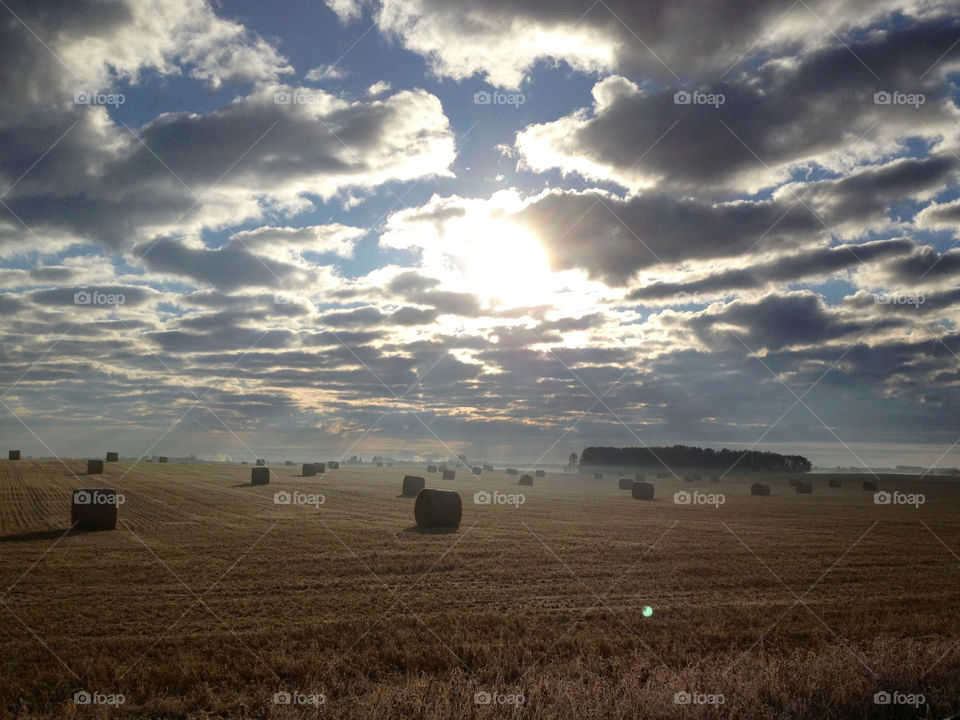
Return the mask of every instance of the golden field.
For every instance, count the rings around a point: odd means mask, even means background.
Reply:
[[[105,475],[85,477],[86,462],[78,461],[0,461],[0,717],[259,718],[819,718],[946,717],[960,709],[960,486],[937,478],[881,477],[880,489],[924,494],[923,505],[876,505],[857,475],[830,489],[825,475],[812,474],[813,495],[796,495],[785,477],[770,478],[771,497],[751,497],[748,486],[757,478],[724,478],[720,484],[657,480],[654,502],[634,501],[609,472],[604,480],[552,473],[523,488],[500,470],[477,477],[462,469],[447,483],[422,468],[343,467],[314,478],[300,478],[300,467],[274,466],[270,486],[250,486],[250,465],[107,463]],[[463,498],[463,520],[457,532],[418,532],[413,526],[413,499],[399,496],[404,473],[425,475],[428,487],[456,489]],[[68,533],[71,489],[112,486],[124,495],[117,531]],[[673,493],[682,490],[724,494],[724,504],[674,504]],[[477,490],[524,494],[522,505],[473,503]],[[324,496],[322,504],[275,504],[278,491]],[[877,692],[899,693],[900,704],[875,704]],[[85,692],[95,701],[75,704],[75,694]],[[292,704],[274,702],[288,691]]]

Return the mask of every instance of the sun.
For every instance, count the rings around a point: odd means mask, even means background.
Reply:
[[[464,252],[460,266],[467,289],[488,302],[509,307],[542,304],[548,302],[552,277],[547,254],[538,239],[532,232],[505,219],[486,219],[481,222],[471,224],[469,235],[464,244]]]

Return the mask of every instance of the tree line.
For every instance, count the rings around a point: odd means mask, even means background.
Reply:
[[[738,473],[755,473],[778,472],[803,473],[812,470],[812,464],[807,458],[800,455],[786,455],[764,451],[701,448],[680,445],[660,447],[590,447],[584,449],[580,458],[580,465],[594,467],[627,467],[680,470],[716,470],[724,472],[732,468]]]

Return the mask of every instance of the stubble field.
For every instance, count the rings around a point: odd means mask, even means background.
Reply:
[[[751,497],[749,478],[724,478],[720,484],[657,480],[654,502],[634,501],[610,473],[602,480],[551,473],[525,488],[500,470],[445,482],[419,468],[428,486],[459,490],[465,505],[458,531],[423,533],[413,528],[413,499],[399,496],[405,468],[344,467],[315,478],[300,477],[300,467],[274,466],[270,486],[251,486],[249,466],[109,463],[103,476],[85,477],[85,461],[0,463],[0,717],[269,718],[807,718],[946,717],[960,709],[960,486],[930,478],[881,477],[880,489],[924,494],[923,505],[877,505],[859,478],[846,477],[841,488],[828,488],[826,475],[812,475],[813,495],[796,495],[785,477],[770,478],[771,497]],[[124,497],[117,531],[69,533],[70,491],[80,487],[115,487]],[[723,504],[674,504],[676,490],[724,494]],[[478,490],[524,495],[523,504],[474,504]],[[274,503],[278,491],[297,492],[304,505]],[[874,694],[886,692],[893,702],[877,705]],[[88,693],[90,704],[74,703],[77,693]]]

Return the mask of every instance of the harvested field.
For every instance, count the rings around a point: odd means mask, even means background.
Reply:
[[[72,708],[76,692],[122,693],[125,701],[108,716],[138,718],[485,718],[518,716],[508,705],[476,706],[475,693],[522,694],[524,718],[830,718],[945,717],[960,710],[960,587],[958,570],[960,487],[945,481],[880,478],[880,490],[925,494],[923,505],[879,505],[855,482],[800,498],[779,478],[724,478],[724,505],[674,505],[669,498],[684,482],[663,480],[653,501],[637,502],[607,481],[553,474],[526,489],[523,505],[471,503],[475,491],[515,492],[516,480],[501,472],[447,482],[464,499],[460,529],[415,529],[411,502],[398,497],[395,471],[347,466],[331,477],[302,479],[299,467],[275,467],[269,486],[250,486],[250,466],[111,462],[96,482],[125,495],[114,532],[69,533],[71,489],[85,486],[85,461],[0,463],[0,577],[4,590],[0,636],[0,718],[94,717],[94,708]],[[924,694],[925,704],[913,715],[872,701],[881,691]],[[275,692],[323,693],[323,708],[274,705]],[[324,494],[324,504],[274,504],[276,491]],[[676,705],[673,699],[681,692],[724,695],[724,705]],[[782,490],[768,497],[750,496],[751,483],[761,480]]]

